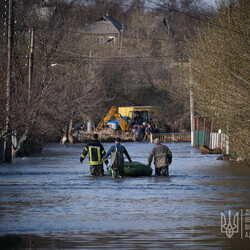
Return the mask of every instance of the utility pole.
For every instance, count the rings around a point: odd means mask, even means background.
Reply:
[[[32,99],[32,95],[33,81],[33,66],[34,50],[34,28],[32,28],[31,32],[30,43],[29,60],[29,67],[28,84],[28,103],[30,109]]]
[[[189,69],[190,85],[190,118],[191,134],[191,146],[194,146],[195,142],[194,141],[194,112],[193,95],[193,87],[192,74],[191,63],[191,59],[189,59]],[[198,128],[197,129],[198,131]]]
[[[8,24],[8,43],[7,48],[8,52],[7,67],[7,74],[6,95],[6,130],[7,134],[6,138],[5,159],[6,162],[11,162],[12,160],[12,141],[11,126],[10,122],[11,102],[11,82],[12,62],[12,50],[13,30],[13,1],[9,0]]]
[[[120,35],[120,44],[119,55],[121,55],[122,49],[122,44],[123,36],[124,28],[124,24],[122,24],[122,29]]]

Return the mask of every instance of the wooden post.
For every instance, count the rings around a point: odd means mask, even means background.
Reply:
[[[210,139],[210,143],[209,147],[211,150],[212,146],[212,140],[213,126],[213,120],[212,118],[211,126]]]
[[[199,119],[197,116],[197,145],[195,146],[199,147]]]
[[[154,134],[150,133],[150,142],[153,143],[153,135]]]
[[[71,132],[72,132],[73,123],[73,119],[70,119],[68,130],[68,139],[70,143],[70,144],[74,144],[74,142],[73,137]]]
[[[204,115],[204,121],[203,134],[203,146],[205,143],[205,138],[206,126],[205,128],[206,124],[206,118]]]

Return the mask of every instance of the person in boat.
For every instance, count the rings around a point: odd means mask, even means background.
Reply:
[[[155,146],[152,150],[148,158],[148,164],[146,165],[151,166],[152,159],[154,158],[155,171],[155,175],[160,176],[168,176],[169,174],[169,165],[171,164],[172,160],[172,154],[168,147],[166,145],[162,145],[159,138],[156,138],[154,141]]]
[[[103,158],[104,162],[106,160],[109,155],[111,155],[111,168],[112,178],[121,177],[125,176],[124,175],[124,159],[123,155],[124,153],[131,164],[132,162],[132,161],[125,147],[120,144],[121,140],[118,136],[115,140],[115,145],[111,146],[110,148]]]
[[[82,164],[83,161],[88,153],[89,153],[89,159],[90,171],[91,175],[96,176],[103,176],[104,174],[103,163],[102,158],[106,153],[103,146],[98,140],[98,136],[99,135],[95,134],[93,136],[93,141],[87,144],[85,148],[84,148],[80,158],[80,163]],[[105,162],[106,166],[108,164],[108,160],[106,160]]]

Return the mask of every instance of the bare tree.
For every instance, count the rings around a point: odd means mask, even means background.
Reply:
[[[95,123],[101,117],[105,109],[114,103],[118,105],[156,105],[161,107],[162,113],[166,120],[182,116],[185,105],[181,97],[183,93],[180,83],[180,78],[177,65],[179,57],[182,53],[178,41],[184,28],[183,20],[178,23],[180,15],[165,8],[164,4],[155,8],[146,8],[145,1],[68,1],[46,1],[43,6],[37,5],[38,1],[20,1],[16,8],[17,23],[15,27],[14,50],[14,73],[12,91],[12,107],[11,118],[13,129],[18,132],[21,143],[28,137],[42,139],[56,139],[66,131],[69,137],[73,123],[83,118],[90,119]],[[123,37],[122,43],[116,48],[111,46],[99,47],[89,41],[83,32],[84,27],[96,20],[107,11],[124,24]],[[34,65],[32,96],[29,104],[28,81],[27,55],[29,51],[30,37],[28,31],[34,28]],[[5,108],[4,93],[1,99],[0,108],[1,130],[4,126]],[[172,22],[170,26],[176,31],[175,35],[167,31],[163,23],[164,18]],[[6,55],[1,53],[1,66],[6,67]],[[3,36],[1,38],[3,42],[0,46],[1,52],[6,50]],[[0,74],[1,79],[5,80],[4,70]],[[4,85],[1,80],[1,86],[4,91]],[[94,49],[99,50],[99,57]],[[173,12],[175,18],[171,19]],[[170,5],[174,6],[175,0]]]
[[[210,24],[197,31],[197,36],[189,43],[188,52],[192,60],[192,71],[194,82],[194,86],[196,105],[196,110],[201,113],[206,114],[218,120],[222,125],[224,132],[229,135],[233,150],[237,155],[242,157],[249,162],[249,156],[248,152],[249,144],[249,74],[249,35],[247,30],[249,17],[249,6],[248,1],[242,0],[223,2],[219,5],[218,14],[218,19],[210,21]]]

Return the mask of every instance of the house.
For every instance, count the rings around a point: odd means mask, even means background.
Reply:
[[[36,4],[33,6],[36,14],[41,21],[47,21],[55,14],[56,8],[55,6],[46,6],[46,4],[45,0],[40,0],[40,4]]]
[[[92,41],[92,42],[100,45],[102,44],[103,45],[119,47],[119,46],[121,42],[123,30],[123,25],[110,15],[107,11],[105,15],[100,18],[95,22],[88,26],[84,29],[84,32],[88,38],[89,37]]]

